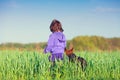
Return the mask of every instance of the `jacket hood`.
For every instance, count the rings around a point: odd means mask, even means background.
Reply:
[[[55,34],[57,38],[60,42],[65,42],[66,41],[65,38],[64,34],[61,32],[55,32]]]

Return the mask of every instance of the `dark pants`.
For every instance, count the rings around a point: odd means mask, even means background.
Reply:
[[[53,63],[52,64],[50,67],[50,72],[53,80],[55,79],[56,75],[57,74],[55,74],[57,69],[55,69],[59,67],[55,67],[57,66],[55,62],[56,61],[63,60],[63,53],[58,53],[56,54],[51,54],[49,57],[49,61]],[[63,75],[63,72],[59,70],[61,70],[63,69],[60,69],[61,67],[58,69],[58,72],[62,73],[61,76]]]
[[[59,60],[57,61],[62,60],[63,60],[63,53],[57,53],[55,54],[51,54],[49,57],[49,61],[54,62],[56,61],[54,60]]]

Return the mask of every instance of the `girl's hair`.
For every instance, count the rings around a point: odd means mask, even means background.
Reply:
[[[63,32],[64,30],[63,31],[62,26],[60,22],[61,21],[59,21],[55,19],[51,22],[50,29],[50,31],[53,32],[57,32],[58,31]]]

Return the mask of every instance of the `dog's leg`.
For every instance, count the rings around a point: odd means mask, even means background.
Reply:
[[[87,66],[87,63],[85,59],[83,57],[82,59],[82,69],[84,72]]]
[[[81,64],[82,71],[84,71],[84,66],[82,61]]]
[[[78,62],[82,63],[81,64],[82,71],[86,71],[85,70],[87,66],[87,63],[85,59],[81,57],[78,57]]]

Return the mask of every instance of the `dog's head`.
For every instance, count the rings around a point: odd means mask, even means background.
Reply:
[[[65,52],[67,56],[68,56],[72,54],[73,54],[73,48],[69,49],[69,50],[65,48]]]

